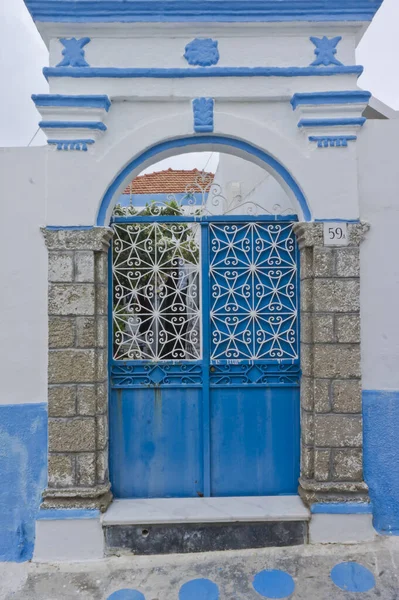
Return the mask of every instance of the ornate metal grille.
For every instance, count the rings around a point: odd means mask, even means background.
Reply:
[[[245,223],[243,224],[210,224],[211,266],[211,335],[212,339],[211,360],[221,360],[298,359],[298,319],[296,299],[297,279],[296,246],[291,224],[276,224]]]
[[[113,244],[113,322],[114,331],[113,358],[117,360],[195,360],[201,357],[200,328],[200,268],[199,226],[194,223],[151,222],[145,223],[115,224]]]
[[[116,206],[114,215],[121,216],[133,216],[147,215],[159,216],[167,214],[173,216],[209,216],[228,215],[247,216],[268,215],[273,216],[277,215],[296,214],[291,206],[283,209],[281,205],[272,203],[270,198],[264,198],[264,204],[260,204],[249,197],[244,197],[240,194],[233,194],[229,196],[223,193],[221,185],[214,181],[213,175],[205,172],[198,174],[191,184],[187,185],[183,195],[168,194],[166,200],[154,200],[143,207],[135,207],[132,202],[128,207]]]

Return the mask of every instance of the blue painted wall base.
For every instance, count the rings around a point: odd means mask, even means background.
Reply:
[[[46,486],[47,472],[47,404],[25,404],[23,405],[6,405],[0,406],[0,471],[2,479],[2,484],[0,488],[0,561],[22,562],[32,559],[35,535],[35,520],[41,499],[41,493]]]
[[[373,505],[374,521],[374,526],[379,533],[387,535],[399,535],[399,413],[399,391],[373,391],[363,391],[364,435],[364,458],[365,480],[369,487],[371,500]]]

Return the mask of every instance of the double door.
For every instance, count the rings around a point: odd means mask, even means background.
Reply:
[[[233,496],[271,495],[296,493],[299,474],[299,381],[298,251],[291,221],[216,217],[210,218],[154,216],[115,218],[110,280],[110,468],[114,496],[121,498]]]

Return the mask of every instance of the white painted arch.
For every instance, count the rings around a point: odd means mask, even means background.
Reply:
[[[131,152],[134,141],[147,139],[147,124],[128,135],[106,154],[103,160],[107,157],[113,162],[111,155],[118,154],[125,157],[123,167],[119,169],[103,196],[97,214],[96,225],[107,225],[120,194],[130,182],[136,176],[144,169],[161,160],[179,154],[202,151],[223,152],[250,161],[269,172],[282,186],[290,198],[300,219],[307,221],[311,220],[311,211],[301,184],[285,163],[289,161],[290,165],[298,164],[301,158],[301,154],[290,141],[265,126],[261,127],[263,135],[259,136],[259,123],[256,123],[257,136],[267,140],[267,148],[259,143],[260,139],[255,139],[255,125],[252,121],[224,114],[216,117],[217,125],[213,134],[205,135],[193,135],[192,131],[187,131],[185,135],[176,136],[176,117],[154,121],[149,124],[152,131],[164,132],[166,127],[172,135],[164,135],[138,151],[132,156]],[[222,120],[222,116],[225,125],[221,127]],[[242,134],[237,137],[237,131]],[[283,153],[283,160],[279,157]],[[245,137],[241,132],[246,132]]]

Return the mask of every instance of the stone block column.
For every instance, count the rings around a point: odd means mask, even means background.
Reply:
[[[108,469],[108,393],[107,348],[108,248],[112,233],[111,229],[97,227],[88,229],[42,229],[49,254],[49,280],[48,297],[49,331],[48,392],[49,437],[48,458],[48,486],[43,495],[43,508],[97,508],[105,510],[111,499]]]
[[[323,223],[299,223],[294,226],[297,235],[301,258],[301,359],[302,373],[301,396],[301,417],[302,439],[300,493],[306,503],[325,502],[368,501],[368,489],[363,479],[360,331],[360,279],[359,246],[369,227],[365,224],[349,224],[349,245],[345,247],[325,247],[323,240]]]

